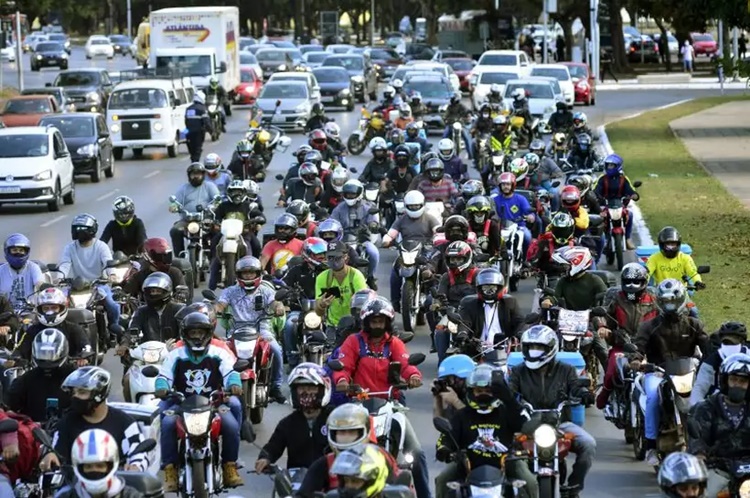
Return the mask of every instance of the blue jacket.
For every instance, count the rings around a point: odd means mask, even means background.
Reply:
[[[466,166],[459,157],[454,155],[451,159],[446,161],[441,159],[444,165],[445,171],[446,174],[452,177],[453,180],[457,182],[461,181],[466,175],[467,170]]]

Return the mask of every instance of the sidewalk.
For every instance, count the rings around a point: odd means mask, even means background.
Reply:
[[[687,76],[683,73],[666,73],[662,74],[644,75],[640,82],[639,79],[621,79],[616,83],[609,79],[603,83],[597,82],[597,91],[634,90],[659,90],[672,89],[695,90],[708,90],[713,89],[720,90],[721,86],[716,77],[693,77],[686,81]],[[746,88],[746,79],[740,78],[738,82],[732,82],[731,75],[725,79],[724,86],[724,90],[742,90]]]
[[[695,114],[672,121],[670,126],[677,137],[681,139],[692,156],[704,166],[706,170],[720,180],[727,190],[738,198],[746,207],[750,209],[750,118],[750,101],[738,101],[720,105]]]

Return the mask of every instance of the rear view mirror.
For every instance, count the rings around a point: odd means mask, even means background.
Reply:
[[[633,184],[634,188],[638,188],[642,186],[642,182],[640,181],[635,181]]]
[[[401,331],[398,336],[401,340],[403,342],[406,344],[412,341],[414,337],[414,333],[413,332],[405,331]]]
[[[242,372],[246,370],[250,365],[249,361],[245,359],[240,359],[234,364],[233,369],[234,371],[238,372]]]
[[[281,174],[277,174],[275,177],[275,179],[279,181],[283,181],[284,177],[285,176]]]
[[[697,271],[698,274],[706,274],[710,273],[711,267],[708,265],[701,265],[703,266],[698,266]]]
[[[331,370],[336,371],[343,371],[344,367],[343,363],[339,360],[335,359],[328,359],[327,364]]]
[[[436,430],[442,434],[450,434],[452,431],[452,427],[450,421],[444,418],[440,417],[434,417],[433,420],[433,424]]]
[[[130,455],[134,455],[142,453],[148,453],[156,448],[156,442],[153,438],[148,438],[143,441],[130,451]]]
[[[210,301],[215,301],[216,299],[216,295],[213,291],[206,289],[204,289],[201,293],[202,296],[206,299]]]
[[[18,429],[18,422],[10,417],[0,421],[0,434],[6,434],[16,432]]]
[[[421,364],[425,361],[426,357],[423,353],[413,353],[409,356],[408,360],[408,364],[412,366],[417,366]]]

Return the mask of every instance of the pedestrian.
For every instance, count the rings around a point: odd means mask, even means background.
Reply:
[[[559,33],[556,40],[556,52],[557,62],[561,62],[565,60],[565,53],[566,45],[564,37]]]
[[[738,40],[738,49],[739,57],[741,60],[745,58],[746,54],[747,46],[747,40],[744,33],[742,33],[742,34]]]
[[[694,49],[689,40],[685,40],[684,44],[681,50],[683,61],[684,71],[687,72],[692,73],[693,69],[693,62],[695,58],[695,54]]]
[[[212,124],[209,118],[205,104],[205,94],[201,91],[197,91],[194,96],[193,103],[186,109],[185,116],[185,120],[187,131],[187,145],[191,158],[191,162],[200,162],[206,132],[210,132]]]
[[[610,75],[614,79],[616,83],[620,83],[613,71],[612,66],[612,62],[613,62],[611,53],[607,50],[601,49],[600,54],[600,81],[603,83],[605,80],[605,73]]]
[[[668,45],[667,36],[660,35],[658,39],[658,44],[659,52],[662,63],[666,63]]]

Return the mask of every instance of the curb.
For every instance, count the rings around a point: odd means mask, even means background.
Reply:
[[[598,87],[596,91],[628,91],[651,90],[721,90],[721,85],[718,83],[690,83],[688,84],[615,84]],[[741,82],[737,83],[733,83],[729,82],[724,84],[724,90],[742,90],[746,89],[746,84]]]

